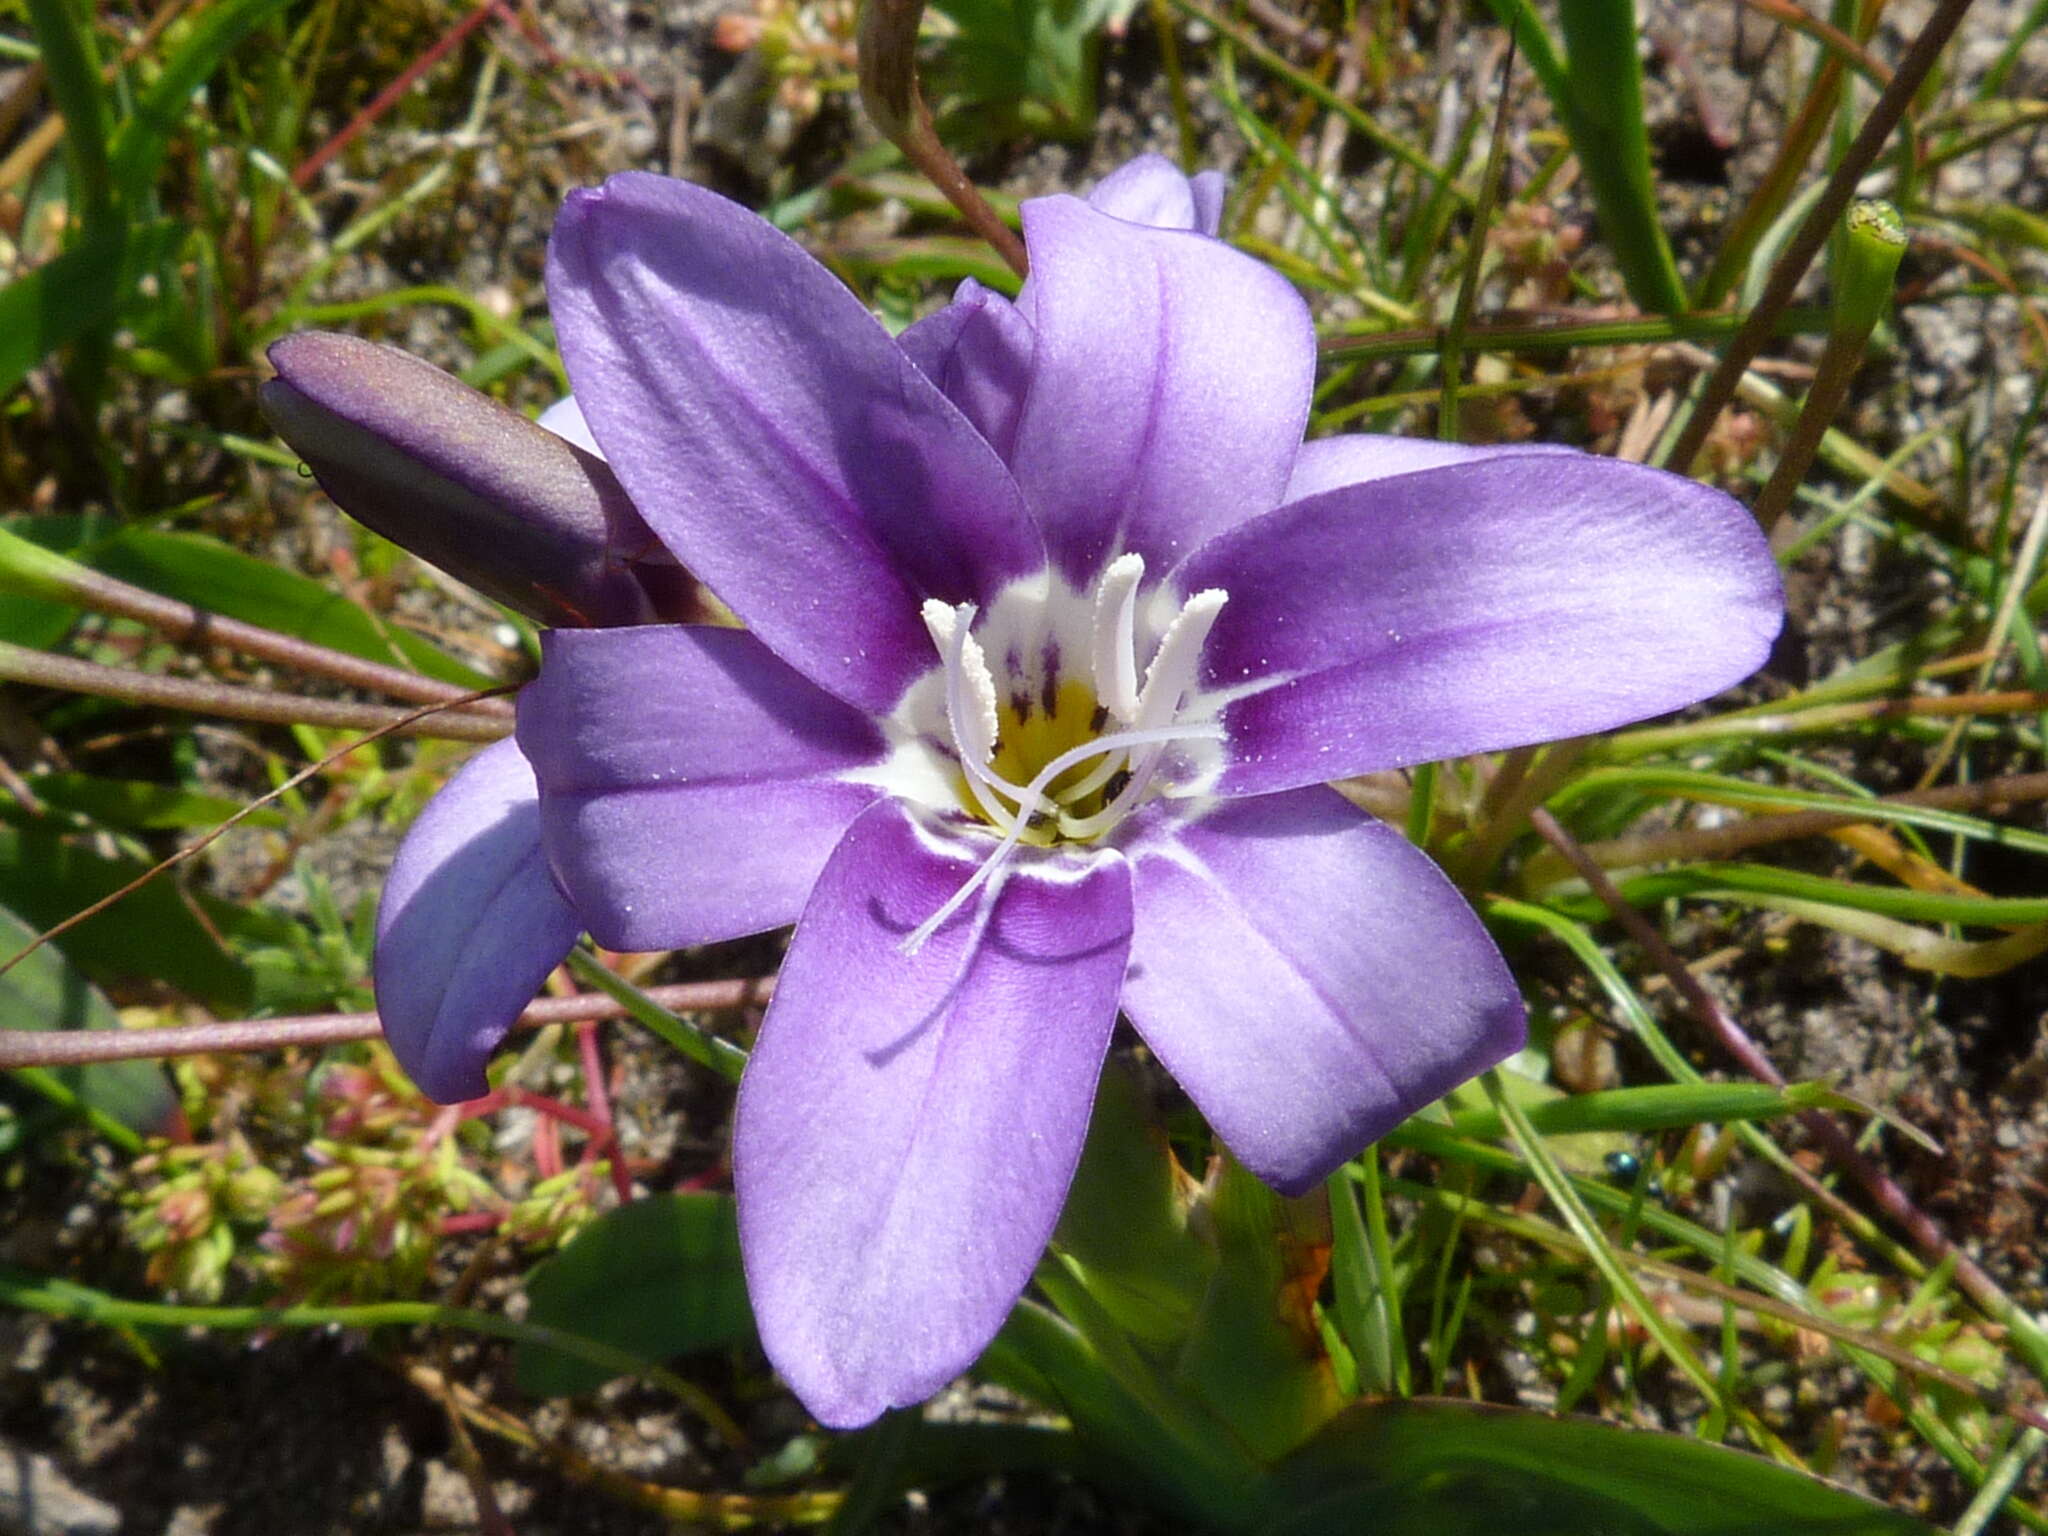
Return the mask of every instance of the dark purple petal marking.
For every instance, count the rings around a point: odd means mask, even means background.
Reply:
[[[1189,821],[1165,801],[1137,815],[1122,843],[1131,862],[1136,923],[1123,1007],[1147,1042],[1244,1166],[1284,1193],[1299,1194],[1418,1109],[1522,1046],[1525,1011],[1506,966],[1471,908],[1430,860],[1398,834],[1324,787],[1219,804],[1210,814]]]
[[[1042,545],[1014,485],[991,448],[837,279],[760,218],[700,187],[632,172],[568,197],[549,248],[549,293],[565,359],[590,430],[644,517],[677,555],[790,664],[851,703],[885,712],[933,659],[918,614],[924,598],[981,602],[1011,579],[1043,567]]]
[[[682,947],[763,931],[792,921],[846,825],[882,791],[845,775],[881,764],[888,751],[875,722],[802,677],[746,631],[698,626],[651,626],[628,630],[556,632],[544,635],[541,675],[519,694],[518,738],[542,787],[542,831],[553,868],[595,938],[612,949],[648,950]]]
[[[1220,586],[1231,594],[1203,654],[1203,687],[1228,699],[1221,716],[1230,740],[1221,793],[1255,795],[1375,770],[1614,728],[1680,707],[1730,686],[1761,666],[1783,619],[1781,579],[1753,519],[1729,497],[1689,480],[1630,463],[1558,453],[1510,455],[1367,482],[1291,504],[1212,541],[1172,578],[1182,592]]]
[[[1042,855],[1013,869],[984,922],[971,909],[946,926],[912,959],[898,953],[899,942],[973,870],[980,848],[934,842],[897,803],[880,804],[856,821],[828,865],[799,925],[739,1094],[733,1165],[750,1293],[768,1357],[822,1423],[848,1428],[928,1396],[975,1360],[1022,1291],[1051,1233],[1082,1145],[1099,1070],[1110,1036],[1131,931],[1129,870],[1115,853]]]
[[[404,1070],[430,1098],[442,1103],[460,1102],[487,1092],[484,1064],[548,975],[572,947],[583,926],[550,877],[540,844],[540,816],[533,773],[513,741],[486,746],[450,779],[410,827],[386,883],[378,912],[375,964],[377,1006],[387,1039]]]
[[[1127,550],[1142,554],[1154,571],[1164,571],[1210,537],[1278,505],[1302,438],[1313,380],[1315,346],[1307,308],[1285,279],[1254,260],[1205,235],[1129,224],[1074,198],[1056,196],[1026,202],[1022,216],[1033,269],[1018,306],[1037,334],[1033,381],[1018,427],[1011,467],[1044,527],[1055,562],[1074,586],[1085,590],[1106,561]]]
[[[387,346],[344,335],[308,331],[283,338],[268,350],[279,376],[262,387],[259,400],[273,427],[308,464],[328,494],[357,520],[496,600],[546,624],[611,625],[646,622],[657,612],[625,564],[655,542],[606,464],[433,366]]]

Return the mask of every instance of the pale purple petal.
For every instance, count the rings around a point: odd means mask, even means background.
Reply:
[[[540,846],[540,819],[533,774],[514,741],[486,746],[451,779],[415,820],[401,845],[380,901],[375,952],[376,1002],[385,1034],[401,1066],[428,1097],[444,1104],[486,1093],[485,1062],[539,987],[572,947],[583,925],[552,881]]]
[[[1101,181],[1085,199],[1089,205],[1118,219],[1164,229],[1193,230],[1198,228],[1195,194],[1189,178],[1161,154],[1145,153],[1129,161]]]
[[[977,1358],[1026,1284],[1053,1228],[1083,1142],[1097,1078],[1110,1036],[1131,932],[1129,870],[1117,854],[1029,854],[1013,868],[984,930],[970,906],[910,958],[897,945],[970,875],[988,842],[935,838],[892,801],[872,808],[846,833],[800,922],[739,1093],[733,1160],[748,1286],[766,1351],[786,1381],[822,1423],[848,1428],[928,1396]]]
[[[1424,1105],[1521,1047],[1525,1013],[1508,969],[1473,911],[1433,863],[1397,833],[1321,786],[1227,803],[1190,822],[1168,802],[1140,814],[1123,846],[1131,864],[1136,923],[1123,1007],[1146,1041],[1245,1167],[1284,1193],[1299,1193]]]
[[[897,341],[925,375],[956,404],[1005,461],[1013,450],[1017,423],[1030,380],[1035,339],[1030,327],[1009,300],[969,278],[960,284],[952,304],[903,330]]]
[[[262,408],[276,430],[308,464],[329,496],[359,521],[492,598],[545,623],[574,625],[643,623],[657,612],[625,562],[654,541],[607,465],[433,366],[390,347],[338,333],[302,332],[275,341],[267,354],[279,373],[258,392]]]
[[[1222,172],[1213,169],[1196,172],[1189,180],[1194,206],[1194,228],[1196,232],[1214,237],[1220,235],[1221,225],[1228,184]]]
[[[1708,697],[1761,666],[1782,620],[1782,586],[1766,544],[1749,513],[1722,493],[1662,471],[1586,455],[1511,455],[1380,479],[1294,503],[1212,541],[1173,577],[1180,591],[1220,588],[1229,594],[1203,654],[1203,685],[1231,701],[1221,714],[1229,739],[1222,793],[1255,794],[1429,760],[1614,728]]]
[[[565,360],[590,429],[643,516],[680,559],[785,660],[847,701],[885,711],[935,658],[918,610],[926,597],[980,602],[1011,579],[1042,566],[1042,545],[1014,485],[991,448],[845,288],[794,243],[753,214],[697,186],[631,172],[568,197],[549,248],[549,294]]]
[[[1366,481],[1451,465],[1469,464],[1503,456],[1549,453],[1571,454],[1574,450],[1553,445],[1464,445],[1427,439],[1368,434],[1345,434],[1306,442],[1298,455],[1283,500],[1293,502]]]
[[[1315,344],[1307,309],[1293,289],[1272,270],[1206,235],[1128,224],[1070,196],[1027,201],[1022,217],[1033,270],[1018,306],[1035,331],[1034,378],[1017,431],[1011,467],[1043,524],[1056,563],[1082,587],[1107,559],[1134,550],[1162,571],[1213,535],[1279,505],[1300,443],[1313,384]]]
[[[537,424],[588,453],[601,459],[603,454],[591,433],[581,410],[573,395],[569,394],[545,409],[537,419]]]
[[[608,947],[635,951],[683,947],[762,931],[792,922],[846,825],[881,792],[847,776],[880,764],[888,750],[874,722],[802,677],[746,631],[704,626],[650,626],[630,630],[553,632],[544,635],[541,673],[518,697],[518,738],[542,787],[541,826],[552,866],[593,936]]]

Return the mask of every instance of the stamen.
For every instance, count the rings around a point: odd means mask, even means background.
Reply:
[[[1180,710],[1185,694],[1194,686],[1203,646],[1228,596],[1223,590],[1211,588],[1191,595],[1166,631],[1148,669],[1134,724],[1144,727],[1162,724]]]
[[[1028,804],[1038,805],[1048,784],[1071,768],[1100,754],[1190,739],[1221,739],[1223,729],[1212,721],[1198,724],[1135,730],[1116,733],[1073,747],[1050,760],[1021,793]],[[938,929],[1006,865],[1021,842],[1029,817],[1020,816],[1008,827],[995,849],[940,908],[902,941],[897,948],[905,956],[915,955]]]
[[[1132,724],[1139,700],[1135,650],[1135,599],[1145,569],[1142,556],[1132,551],[1115,558],[1104,571],[1097,588],[1092,631],[1092,664],[1098,700],[1120,724]]]
[[[1141,731],[1162,727],[1181,711],[1188,691],[1194,686],[1203,645],[1228,597],[1221,589],[1206,589],[1191,596],[1166,632],[1148,670],[1135,721]],[[1089,817],[1060,816],[1059,827],[1063,836],[1079,840],[1092,838],[1114,826],[1145,800],[1163,759],[1165,741],[1130,759],[1130,778],[1108,805]]]
[[[1000,726],[993,681],[982,647],[972,638],[971,627],[977,611],[972,603],[953,608],[935,598],[923,605],[922,618],[945,659],[947,722],[972,795],[990,822],[1008,831],[1021,814],[1026,823],[1041,803],[988,768]],[[993,798],[991,792],[1018,802],[1016,812]]]

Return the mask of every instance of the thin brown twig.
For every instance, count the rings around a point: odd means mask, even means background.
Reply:
[[[252,1052],[357,1042],[377,1037],[381,1027],[374,1011],[240,1020],[137,1030],[0,1031],[0,1070],[28,1067],[51,1067],[234,1052]],[[644,989],[645,996],[671,1012],[724,1012],[761,1005],[774,994],[773,976],[661,985]],[[533,1029],[552,1024],[616,1019],[628,1016],[627,1005],[600,992],[538,999],[519,1015],[515,1028]]]
[[[925,0],[865,0],[859,13],[858,66],[862,103],[873,122],[948,199],[967,223],[1021,278],[1027,274],[1028,261],[1021,237],[1005,223],[938,139],[918,82],[916,58],[917,35]]]
[[[1943,0],[1915,39],[1856,136],[1835,167],[1823,191],[1778,261],[1758,302],[1726,346],[1665,462],[1683,474],[1702,448],[1723,408],[1730,402],[1745,371],[1771,335],[1779,313],[1788,306],[1802,278],[1838,224],[1860,182],[1876,160],[1973,0]]]
[[[175,678],[50,654],[10,644],[0,644],[0,679],[204,714],[268,723],[371,730],[378,734],[414,735],[481,742],[497,741],[511,734],[512,720],[504,714],[486,714],[453,706],[510,692],[511,684],[407,711],[387,706],[308,697],[283,692],[200,680]]]
[[[1803,33],[1820,44],[1832,54],[1848,62],[1880,89],[1890,83],[1894,73],[1853,38],[1822,18],[1808,13],[1791,0],[1740,0],[1741,4],[1765,15],[1791,30]]]
[[[460,699],[469,691],[460,686],[394,666],[379,663],[272,629],[210,612],[117,579],[85,566],[40,574],[45,585],[60,585],[62,599],[101,613],[141,623],[191,649],[217,643],[253,657],[325,677],[342,684],[413,703],[444,703]],[[483,713],[510,713],[510,704],[495,700],[478,708]]]
[[[1685,1002],[1697,1021],[1710,1032],[1742,1069],[1761,1082],[1782,1089],[1787,1081],[1730,1012],[1709,992],[1651,922],[1633,906],[1573,836],[1547,811],[1538,807],[1530,818],[1535,829],[1567,860]],[[1951,1264],[1958,1285],[1988,1314],[2010,1326],[2027,1320],[1994,1279],[1911,1199],[1911,1195],[1857,1146],[1854,1137],[1831,1113],[1817,1109],[1799,1112],[1798,1119],[1837,1167],[1847,1174],[1930,1262]]]
[[[54,938],[112,906],[152,880],[191,859],[248,816],[360,748],[449,707],[435,703],[410,711],[303,768],[272,790],[236,811],[192,844],[182,847],[115,891],[41,933],[0,966],[0,976]],[[481,698],[507,690],[497,688],[470,697]],[[18,647],[6,646],[0,651],[15,652]],[[23,652],[34,657],[41,653]]]

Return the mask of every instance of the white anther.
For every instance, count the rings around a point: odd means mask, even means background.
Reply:
[[[1228,595],[1221,589],[1206,589],[1190,597],[1167,630],[1147,672],[1135,719],[1136,735],[1159,730],[1178,715],[1190,690],[1195,686],[1202,649]],[[1129,777],[1110,804],[1088,817],[1060,816],[1059,826],[1063,836],[1079,840],[1091,839],[1112,828],[1146,799],[1163,760],[1168,738],[1128,756]],[[1196,735],[1197,729],[1181,726],[1182,737]]]
[[[1134,723],[1141,727],[1161,726],[1178,713],[1186,695],[1195,685],[1202,651],[1211,630],[1227,599],[1226,591],[1211,588],[1191,595],[1167,630],[1149,666]]]
[[[984,652],[970,632],[977,610],[973,604],[962,604],[956,609],[935,598],[924,603],[921,615],[939,651],[946,661],[948,722],[961,753],[985,764],[992,756],[999,729],[996,689]]]
[[[991,823],[1008,831],[1015,824],[1028,824],[1029,816],[1041,803],[989,768],[1000,728],[993,678],[983,651],[970,632],[977,610],[971,603],[952,608],[936,598],[923,604],[922,617],[944,660],[948,726],[972,795]],[[1019,809],[1004,805],[997,796],[1007,796]]]
[[[1118,556],[1104,571],[1097,586],[1092,629],[1092,665],[1098,701],[1119,724],[1132,724],[1140,700],[1135,649],[1135,611],[1137,590],[1144,574],[1144,561],[1140,554],[1132,552]]]

